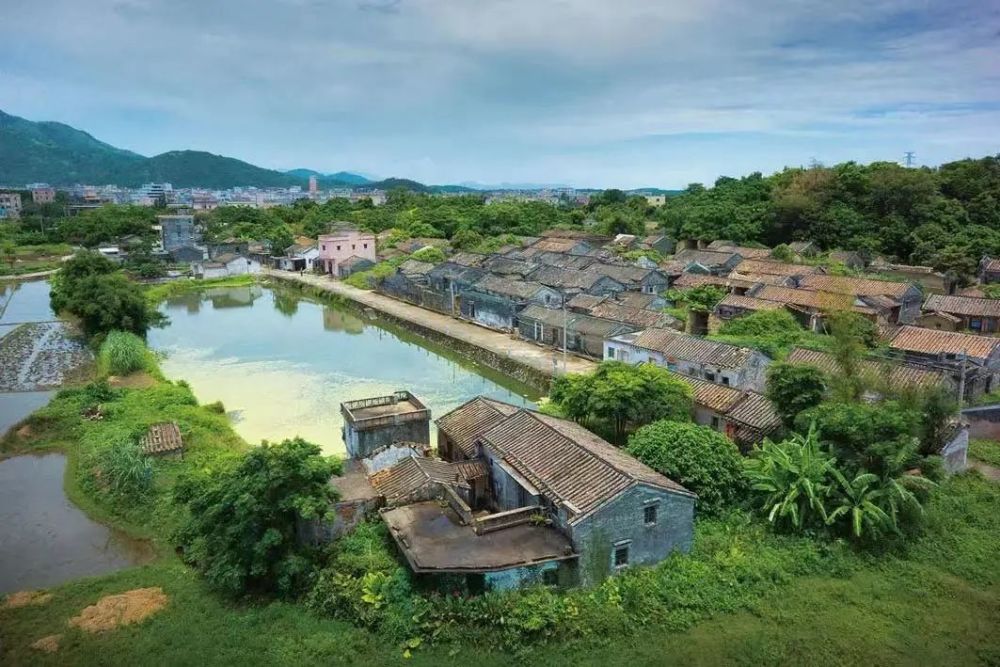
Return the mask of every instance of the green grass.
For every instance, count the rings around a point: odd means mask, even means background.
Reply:
[[[969,456],[982,462],[996,466],[1000,466],[1000,443],[994,440],[972,439],[969,445]]]
[[[103,577],[78,581],[53,589],[55,598],[45,606],[0,611],[3,664],[76,665],[111,664],[161,665],[386,664],[447,665],[657,665],[662,664],[725,665],[798,664],[821,665],[953,665],[997,664],[1000,654],[1000,574],[996,567],[995,546],[1000,537],[999,488],[972,475],[947,482],[929,508],[928,535],[902,554],[877,557],[844,553],[831,562],[838,565],[827,575],[798,576],[764,582],[756,594],[744,596],[745,580],[733,579],[734,610],[709,614],[687,629],[673,629],[657,617],[630,628],[570,642],[554,642],[509,653],[485,650],[474,641],[458,645],[423,646],[405,661],[399,644],[340,621],[313,616],[299,604],[284,603],[231,605],[209,592],[195,573],[170,556],[152,564]],[[171,599],[166,609],[142,624],[95,636],[66,628],[66,620],[102,596],[146,586],[161,586]],[[769,552],[758,552],[752,543],[731,542],[714,532],[701,547],[715,560],[753,562]],[[65,633],[62,650],[53,656],[39,655],[27,646],[44,635]],[[701,592],[691,589],[689,599],[696,604]]]
[[[149,286],[146,290],[147,299],[152,303],[157,304],[169,298],[211,287],[239,287],[251,285],[258,281],[262,277],[249,274],[204,280],[199,280],[184,278]]]
[[[131,332],[111,331],[101,345],[98,356],[98,367],[101,373],[108,375],[125,376],[137,371],[149,369],[155,365],[151,351],[147,348],[143,340]]]

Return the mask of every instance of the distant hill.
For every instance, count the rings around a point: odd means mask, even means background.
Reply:
[[[34,122],[0,111],[0,184],[19,186],[33,182],[46,182],[54,185],[91,184],[115,184],[135,188],[149,182],[168,182],[177,187],[199,187],[222,189],[238,186],[275,187],[306,186],[311,170],[294,170],[286,173],[259,167],[237,159],[199,151],[186,150],[172,151],[152,157],[147,157],[103,143],[85,132],[58,122]],[[320,177],[325,187],[348,187],[368,182],[364,177],[345,172]]]
[[[350,172],[342,171],[330,174],[326,174],[312,169],[299,168],[284,172],[285,174],[308,181],[311,176],[316,176],[319,184],[330,186],[357,186],[366,185],[373,182],[364,176]]]

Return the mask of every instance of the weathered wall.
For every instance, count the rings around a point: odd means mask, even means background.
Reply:
[[[407,421],[397,424],[390,424],[374,429],[366,431],[357,431],[349,424],[345,423],[343,432],[346,449],[351,458],[362,458],[370,456],[373,451],[398,441],[406,441],[429,444],[429,419]]]
[[[545,577],[544,573],[550,571],[558,571],[560,567],[560,561],[552,561],[536,565],[516,568],[495,572],[491,572],[484,575],[486,591],[510,590],[532,585],[537,585],[543,583]]]
[[[581,564],[587,563],[591,550],[609,554],[608,572],[615,572],[611,559],[616,545],[627,542],[629,549],[629,566],[656,564],[676,550],[686,552],[690,550],[693,540],[694,498],[671,493],[652,487],[641,485],[629,490],[574,526],[568,526],[574,548],[580,555]],[[657,507],[656,524],[645,525],[643,507],[654,503]],[[589,584],[595,575],[584,566],[580,572],[585,584]]]
[[[367,517],[375,514],[380,504],[379,497],[366,500],[341,502],[334,505],[334,517],[330,520],[322,520],[314,519],[306,520],[300,519],[296,525],[297,536],[300,541],[307,544],[318,545],[334,541],[342,535],[350,531]]]

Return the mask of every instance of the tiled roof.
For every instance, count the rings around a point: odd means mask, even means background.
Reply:
[[[405,275],[412,275],[423,276],[428,274],[433,269],[435,265],[427,262],[421,262],[417,260],[408,259],[400,264],[397,271]]]
[[[636,284],[647,278],[651,274],[660,272],[652,269],[647,269],[635,266],[623,265],[604,263],[595,263],[589,269],[612,278],[623,284]]]
[[[735,388],[678,373],[674,375],[683,381],[691,387],[695,404],[700,405],[723,415],[740,400],[743,392]]]
[[[588,289],[602,279],[615,280],[610,277],[597,272],[592,268],[581,270],[563,269],[551,266],[541,266],[528,275],[532,280],[552,287],[567,288]]]
[[[664,356],[710,364],[725,368],[740,368],[757,353],[750,348],[742,347],[707,340],[703,338],[665,329],[651,328],[640,332],[633,343],[637,346],[662,353]]]
[[[152,455],[165,454],[183,450],[183,441],[178,425],[174,422],[164,422],[151,425],[140,441],[140,447],[145,454]]]
[[[615,295],[614,300],[623,305],[635,308],[649,308],[655,302],[661,299],[659,295],[648,293],[630,291],[628,292],[621,292]]]
[[[860,296],[890,296],[898,300],[903,298],[909,290],[915,289],[912,284],[846,276],[821,275],[817,274],[805,276],[800,280],[800,287],[823,291]]]
[[[981,270],[988,272],[1000,272],[1000,259],[996,258],[985,258],[981,264]]]
[[[817,291],[766,285],[752,294],[755,298],[770,301],[821,310],[839,310],[854,308],[854,299],[848,295]]]
[[[588,311],[608,298],[605,296],[597,296],[584,293],[580,293],[575,295],[565,303],[569,309],[582,309]]]
[[[863,372],[881,378],[888,378],[889,386],[902,388],[935,386],[946,382],[944,375],[939,372],[925,369],[914,365],[890,361],[882,361],[871,359],[862,361],[861,367]],[[834,357],[828,353],[795,347],[786,358],[787,363],[810,364],[825,372],[832,374],[840,373],[840,369]]]
[[[633,330],[637,327],[615,321],[576,313],[565,313],[560,309],[547,308],[537,304],[531,304],[518,315],[520,320],[536,320],[550,327],[562,328],[564,324],[568,324],[569,333],[605,337],[615,335],[624,330]]]
[[[612,239],[609,237],[596,234],[593,231],[552,228],[542,232],[540,237],[547,238],[576,239],[591,242],[595,242],[606,243]]]
[[[376,472],[369,477],[370,485],[391,504],[395,500],[402,499],[429,483],[438,483],[467,488],[470,473],[473,477],[482,476],[485,472],[482,462],[469,462],[469,465],[460,465],[436,459],[411,456],[401,460],[390,467]]]
[[[676,289],[685,289],[697,287],[704,285],[716,285],[722,287],[728,287],[731,281],[726,277],[711,275],[688,273],[682,273],[673,283],[671,286]]]
[[[814,247],[813,242],[809,241],[796,241],[788,244],[790,249],[795,252],[799,253],[803,251]]]
[[[584,269],[592,265],[597,261],[594,257],[587,255],[576,255],[558,252],[540,252],[531,256],[530,261],[534,263],[573,269]]]
[[[505,277],[488,274],[473,285],[480,290],[518,299],[529,299],[540,291],[547,288],[538,283],[518,280],[514,278]]]
[[[372,260],[354,255],[352,255],[339,264],[348,268],[352,268],[360,264],[366,263],[371,264],[375,264]]]
[[[517,275],[524,276],[534,271],[537,267],[529,262],[524,261],[502,256],[492,256],[483,263],[483,266],[493,273],[505,275]]]
[[[794,284],[794,279],[790,276],[777,275],[760,273],[744,273],[734,270],[728,276],[730,283],[737,284],[750,285],[759,283],[764,284],[782,286],[789,286]]]
[[[771,248],[759,248],[739,246],[730,241],[724,240],[716,240],[708,244],[707,249],[711,250],[737,253],[746,259],[755,259],[764,258],[770,256]]]
[[[625,306],[610,301],[606,301],[592,308],[590,312],[592,316],[626,323],[639,328],[644,328],[662,326],[669,326],[678,322],[677,318],[671,316],[665,313]]]
[[[454,254],[449,258],[451,262],[465,266],[480,266],[487,259],[487,255],[465,252],[459,252]]]
[[[725,251],[685,249],[674,254],[674,261],[682,262],[686,264],[694,263],[698,263],[710,268],[723,265],[732,261],[736,253]]]
[[[572,524],[637,484],[646,484],[669,491],[690,495],[683,487],[662,475],[575,423],[525,410],[520,410],[481,436],[481,440],[499,455],[551,501],[565,506],[572,513]]]
[[[958,355],[967,354],[970,359],[985,360],[1000,347],[1000,338],[994,338],[957,332],[941,331],[911,326],[901,326],[888,345],[894,349],[924,354],[942,354]]]
[[[804,276],[817,273],[818,269],[814,266],[759,259],[746,259],[735,267],[735,271],[742,274],[762,274],[786,276]]]
[[[975,298],[960,296],[947,296],[934,294],[928,297],[923,306],[924,311],[939,311],[952,314],[975,317],[1000,317],[1000,299]]]
[[[476,452],[474,445],[480,435],[491,428],[510,415],[517,411],[517,407],[506,403],[479,396],[467,402],[436,420],[437,427],[442,432],[468,457],[474,457]]]
[[[543,238],[530,246],[533,252],[548,252],[567,253],[581,244],[586,242],[580,239],[560,238]]]
[[[765,395],[752,391],[745,391],[739,402],[726,413],[727,419],[737,422],[765,435],[778,429],[781,425],[781,420],[774,408],[773,404]]]
[[[718,307],[729,307],[755,311],[766,310],[778,310],[782,308],[782,304],[777,302],[751,297],[733,294],[728,294],[718,303]]]

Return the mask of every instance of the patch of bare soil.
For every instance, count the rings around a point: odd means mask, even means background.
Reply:
[[[53,653],[57,652],[60,646],[60,642],[63,636],[62,634],[55,634],[40,639],[30,645],[31,648],[45,653]]]
[[[109,385],[116,388],[139,389],[145,389],[154,386],[157,382],[154,378],[144,371],[139,371],[126,376],[109,376],[108,381]]]
[[[17,436],[22,439],[27,439],[33,436],[33,430],[29,424],[25,424],[16,431]]]
[[[6,596],[3,608],[9,609],[18,608],[31,605],[41,605],[50,601],[53,596],[51,593],[46,593],[39,591],[19,591]]]
[[[77,616],[70,619],[68,624],[92,633],[112,630],[120,626],[139,622],[161,610],[168,603],[168,598],[159,586],[150,588],[136,589],[120,594],[102,597],[97,603],[86,608]]]

